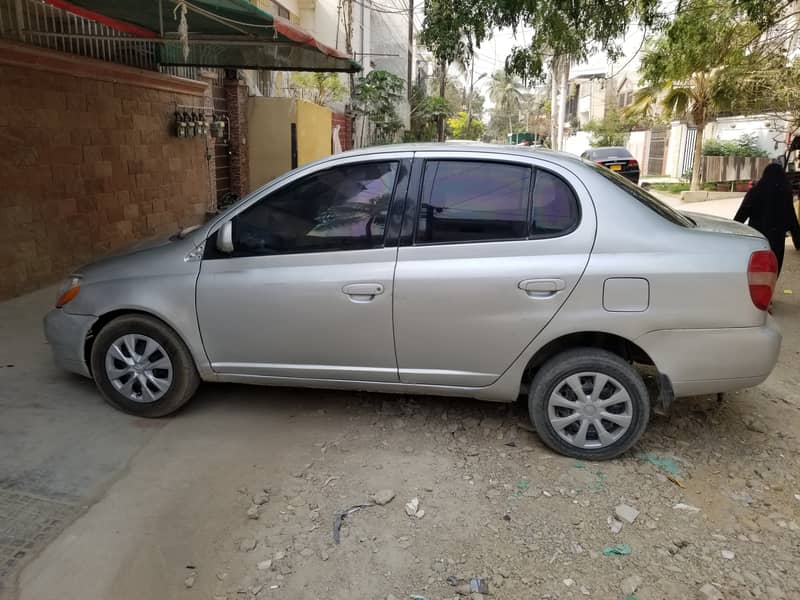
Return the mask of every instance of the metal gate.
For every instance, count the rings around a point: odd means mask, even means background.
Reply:
[[[667,132],[669,131],[665,128],[651,130],[650,140],[647,164],[646,175],[657,176],[663,175],[664,159],[666,148]]]
[[[692,170],[694,161],[694,148],[698,132],[697,128],[688,128],[684,148],[683,160],[681,166],[681,170],[679,174],[681,177],[685,177]]]

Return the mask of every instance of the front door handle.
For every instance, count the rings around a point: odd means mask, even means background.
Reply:
[[[552,297],[558,292],[564,289],[566,285],[564,281],[560,279],[527,279],[519,282],[518,287],[522,290],[526,292],[529,297],[542,299]]]
[[[346,285],[342,288],[343,293],[350,297],[351,300],[355,302],[366,302],[371,301],[374,297],[383,293],[384,291],[384,286],[377,283],[354,283]]]

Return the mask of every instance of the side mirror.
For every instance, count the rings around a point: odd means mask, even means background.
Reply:
[[[216,246],[217,250],[223,253],[232,253],[234,249],[232,223],[231,221],[227,221],[220,228],[217,233],[217,237]]]

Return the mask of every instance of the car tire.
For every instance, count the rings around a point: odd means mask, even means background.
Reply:
[[[623,454],[639,440],[647,425],[650,413],[650,400],[645,383],[634,367],[617,355],[605,350],[593,348],[580,348],[562,352],[549,360],[536,372],[529,390],[528,403],[530,419],[543,442],[558,453],[574,458],[586,460],[608,460]],[[578,403],[578,394],[575,390],[579,385],[584,397]]]
[[[92,374],[98,388],[108,403],[124,412],[138,416],[153,418],[161,417],[174,413],[190,400],[199,385],[200,379],[193,360],[186,346],[176,333],[162,322],[149,316],[136,314],[118,317],[106,324],[95,338],[91,351]]]

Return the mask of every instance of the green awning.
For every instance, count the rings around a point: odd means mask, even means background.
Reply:
[[[321,44],[312,35],[283,18],[266,13],[246,0],[116,0],[112,3],[105,0],[44,0],[50,4],[137,36],[149,38],[159,43],[159,63],[165,65],[262,69],[292,71],[358,72],[362,67],[343,51]]]

